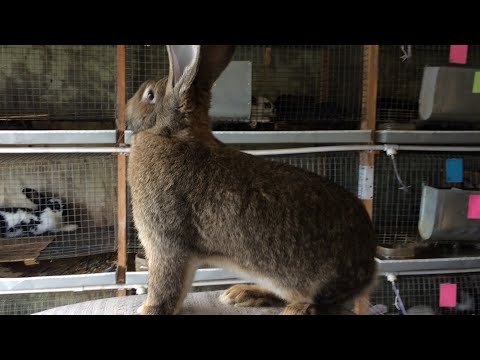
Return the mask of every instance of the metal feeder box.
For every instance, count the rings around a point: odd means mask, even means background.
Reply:
[[[423,240],[434,241],[451,241],[480,242],[480,219],[468,219],[467,215],[469,203],[469,196],[473,194],[480,195],[480,191],[476,191],[456,189],[439,189],[429,186],[423,185],[422,192],[418,229],[420,235]]]
[[[448,121],[480,122],[480,94],[473,91],[474,85],[474,79],[477,73],[480,69],[475,69],[455,67],[425,67],[422,82],[419,100],[419,115],[421,120],[426,121]]]

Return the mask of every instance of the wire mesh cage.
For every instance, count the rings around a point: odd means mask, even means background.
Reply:
[[[462,274],[418,275],[398,276],[395,283],[400,295],[401,300],[407,313],[411,315],[480,315],[480,273],[464,273]],[[386,306],[388,315],[397,315],[401,314],[399,303],[392,288],[392,284],[384,277],[380,277],[376,288],[371,294],[370,301],[372,305],[382,305]],[[456,284],[456,305],[451,307],[440,307],[440,284]]]
[[[272,156],[264,157],[270,160],[286,163],[306,170],[326,177],[331,180],[342,186],[353,193],[356,193],[358,186],[358,154],[354,152],[339,152],[337,153],[328,153],[306,154],[292,155]],[[135,253],[141,250],[141,245],[137,237],[132,217],[131,207],[129,207],[128,218],[128,252]]]
[[[342,186],[353,193],[356,193],[358,186],[358,154],[354,152],[339,152],[337,153],[325,153],[307,154],[272,156],[266,157],[267,159],[280,162],[286,163],[290,165],[298,167],[325,177]]]
[[[17,130],[30,129],[114,129],[115,123],[116,69],[115,45],[0,45],[0,129],[12,129]]]
[[[418,122],[419,118],[419,100],[425,66],[442,66],[470,68],[480,68],[480,45],[470,45],[468,49],[468,55],[466,63],[461,65],[450,62],[450,45],[380,45],[379,58],[377,109],[377,123],[379,129],[394,128],[400,124],[410,125],[413,129],[417,128],[421,129],[429,127],[427,123]],[[450,127],[454,129],[466,129],[476,127],[473,123],[467,124],[457,121],[453,123],[432,123],[433,127],[440,128]]]
[[[304,130],[355,129],[359,128],[361,114],[363,70],[363,45],[237,45],[233,61],[248,61],[252,63],[252,97],[250,118],[240,121],[216,120],[214,126],[214,130]],[[168,72],[168,58],[165,45],[139,45],[127,47],[127,97],[131,97],[141,84],[148,79],[164,77]]]
[[[34,293],[28,294],[0,295],[0,315],[30,315],[39,312],[57,307],[88,301],[108,298],[116,296],[117,290],[97,290],[93,291],[71,292]]]
[[[376,156],[375,165],[374,204],[373,217],[379,244],[405,244],[419,240],[418,228],[419,214],[422,192],[422,184],[442,188],[449,188],[455,186],[471,189],[480,189],[480,155],[473,153],[435,153],[401,152],[394,157],[402,185],[396,175],[391,158],[383,153]],[[464,184],[447,183],[446,174],[446,159],[463,159],[464,173]],[[403,185],[407,185],[408,189],[402,189]]]
[[[38,259],[49,259],[106,253],[116,250],[116,158],[110,154],[5,154],[0,156],[1,177],[0,208],[0,262]]]
[[[126,94],[127,98],[131,98],[144,81],[152,79],[158,79],[168,75],[169,65],[167,51],[165,45],[128,45],[126,48]]]

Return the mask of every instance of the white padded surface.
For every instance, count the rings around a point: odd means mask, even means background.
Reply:
[[[237,307],[223,304],[217,299],[223,291],[211,291],[209,292],[189,293],[184,302],[183,307],[180,313],[182,315],[277,315],[281,313],[284,308],[278,307],[258,307],[254,308],[248,307]],[[137,309],[141,306],[147,295],[134,295],[136,296],[119,297],[96,300],[54,308],[34,314],[35,315],[135,315]]]

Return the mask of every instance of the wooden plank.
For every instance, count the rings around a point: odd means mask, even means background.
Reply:
[[[126,45],[117,45],[117,142],[124,144],[124,134],[126,127],[125,117],[126,99]]]
[[[378,78],[378,67],[379,45],[364,45],[363,84],[363,90],[362,113],[361,130],[371,130],[371,144],[375,143],[376,116],[377,102]],[[374,166],[374,152],[368,151],[360,153],[360,165],[369,166]],[[371,217],[373,214],[373,199],[366,200],[363,200]]]
[[[31,121],[38,120],[43,120],[48,119],[50,115],[48,114],[28,115],[0,115],[0,121],[20,121],[33,120]]]
[[[127,193],[126,170],[127,164],[126,154],[118,154],[117,159],[117,235],[118,252],[116,279],[117,284],[123,284],[126,282],[127,262],[127,201],[126,197]],[[125,45],[117,45],[117,146],[124,146],[126,125],[125,120],[126,94],[126,49]],[[126,296],[126,291],[119,291],[118,296]]]
[[[269,72],[272,60],[272,53],[271,55],[272,50],[271,47],[267,47],[265,50],[264,70],[264,81],[267,81],[269,78]]]
[[[375,144],[376,116],[377,105],[379,50],[379,45],[364,45],[363,74],[363,90],[362,113],[361,130],[371,130],[371,143]],[[354,308],[354,312],[359,315],[364,315],[368,314],[370,299],[370,292],[369,290],[355,300]],[[359,162],[360,166],[374,167],[375,152],[369,151],[365,151],[359,153]],[[371,219],[373,219],[373,198],[362,200]]]
[[[6,262],[29,261],[33,261],[38,258],[42,250],[43,250],[56,238],[53,236],[42,236],[40,237],[34,237],[10,238],[0,239],[0,263]]]
[[[376,109],[378,85],[378,69],[379,45],[364,45],[363,76],[363,90],[362,113],[361,130],[372,130],[372,144],[375,140],[376,118]]]

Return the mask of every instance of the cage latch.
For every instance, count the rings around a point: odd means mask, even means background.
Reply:
[[[395,301],[394,305],[403,315],[407,315],[405,308],[398,289],[396,286],[395,282],[397,278],[394,274],[389,273],[388,275],[387,273],[387,280],[392,283],[392,288],[395,294]]]
[[[405,45],[401,45],[401,50],[403,54],[400,58],[402,61],[403,62],[410,58],[411,58],[411,45],[407,45],[407,50],[405,50]]]
[[[397,166],[395,159],[395,155],[397,154],[397,146],[385,145],[384,151],[385,151],[387,155],[391,158],[393,167],[397,180],[400,185],[399,189],[405,192],[408,192],[408,189],[412,186],[407,186],[402,180],[399,174]]]

